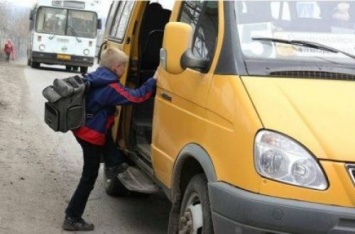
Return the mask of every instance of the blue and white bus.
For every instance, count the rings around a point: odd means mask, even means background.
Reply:
[[[27,64],[33,68],[39,68],[41,63],[46,64],[66,65],[66,70],[76,70],[80,67],[80,73],[86,73],[89,66],[93,65],[96,52],[96,48],[98,29],[101,29],[101,22],[98,18],[97,10],[98,8],[98,0],[38,0],[31,12],[30,18],[31,22],[30,27],[30,36],[27,53],[28,60]]]

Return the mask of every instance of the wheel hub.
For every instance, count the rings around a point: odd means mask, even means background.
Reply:
[[[187,207],[184,213],[180,218],[180,223],[179,234],[187,234],[185,233],[193,234],[197,234],[200,229],[202,228],[203,224],[203,215],[202,208],[201,204],[194,204],[196,205],[191,205]]]

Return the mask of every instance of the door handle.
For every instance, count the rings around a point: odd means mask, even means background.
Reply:
[[[166,93],[165,92],[161,92],[160,94],[162,98],[168,101],[172,101],[172,97]]]

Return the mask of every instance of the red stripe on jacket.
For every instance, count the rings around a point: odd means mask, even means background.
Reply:
[[[139,97],[133,96],[122,87],[116,83],[112,83],[112,84],[108,85],[117,91],[117,92],[123,96],[128,100],[131,102],[138,103],[140,103],[146,100],[151,96],[152,92],[149,92],[144,95],[145,96]]]
[[[105,144],[105,134],[103,134],[87,127],[85,126],[80,127],[80,128],[73,130],[74,135],[79,138],[92,144],[96,145],[100,145],[100,146]]]

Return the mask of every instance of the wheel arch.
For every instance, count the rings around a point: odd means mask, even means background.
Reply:
[[[184,180],[187,183],[189,179],[193,177],[196,174],[200,173],[204,173],[208,181],[209,182],[213,182],[217,180],[214,166],[210,156],[205,149],[201,146],[197,144],[188,144],[181,150],[177,158],[173,168],[172,185],[172,193],[178,186],[183,192],[187,185],[188,184],[184,184]]]
[[[182,197],[185,190],[190,180],[194,175],[202,173],[206,176],[208,183],[217,181],[217,178],[213,162],[210,156],[207,152],[202,146],[197,144],[192,143],[185,146],[180,152],[176,160],[173,168],[172,179],[172,185],[170,193],[170,199],[172,203],[172,207],[170,215],[169,228],[169,233],[176,233],[178,225],[178,217],[180,209]]]

